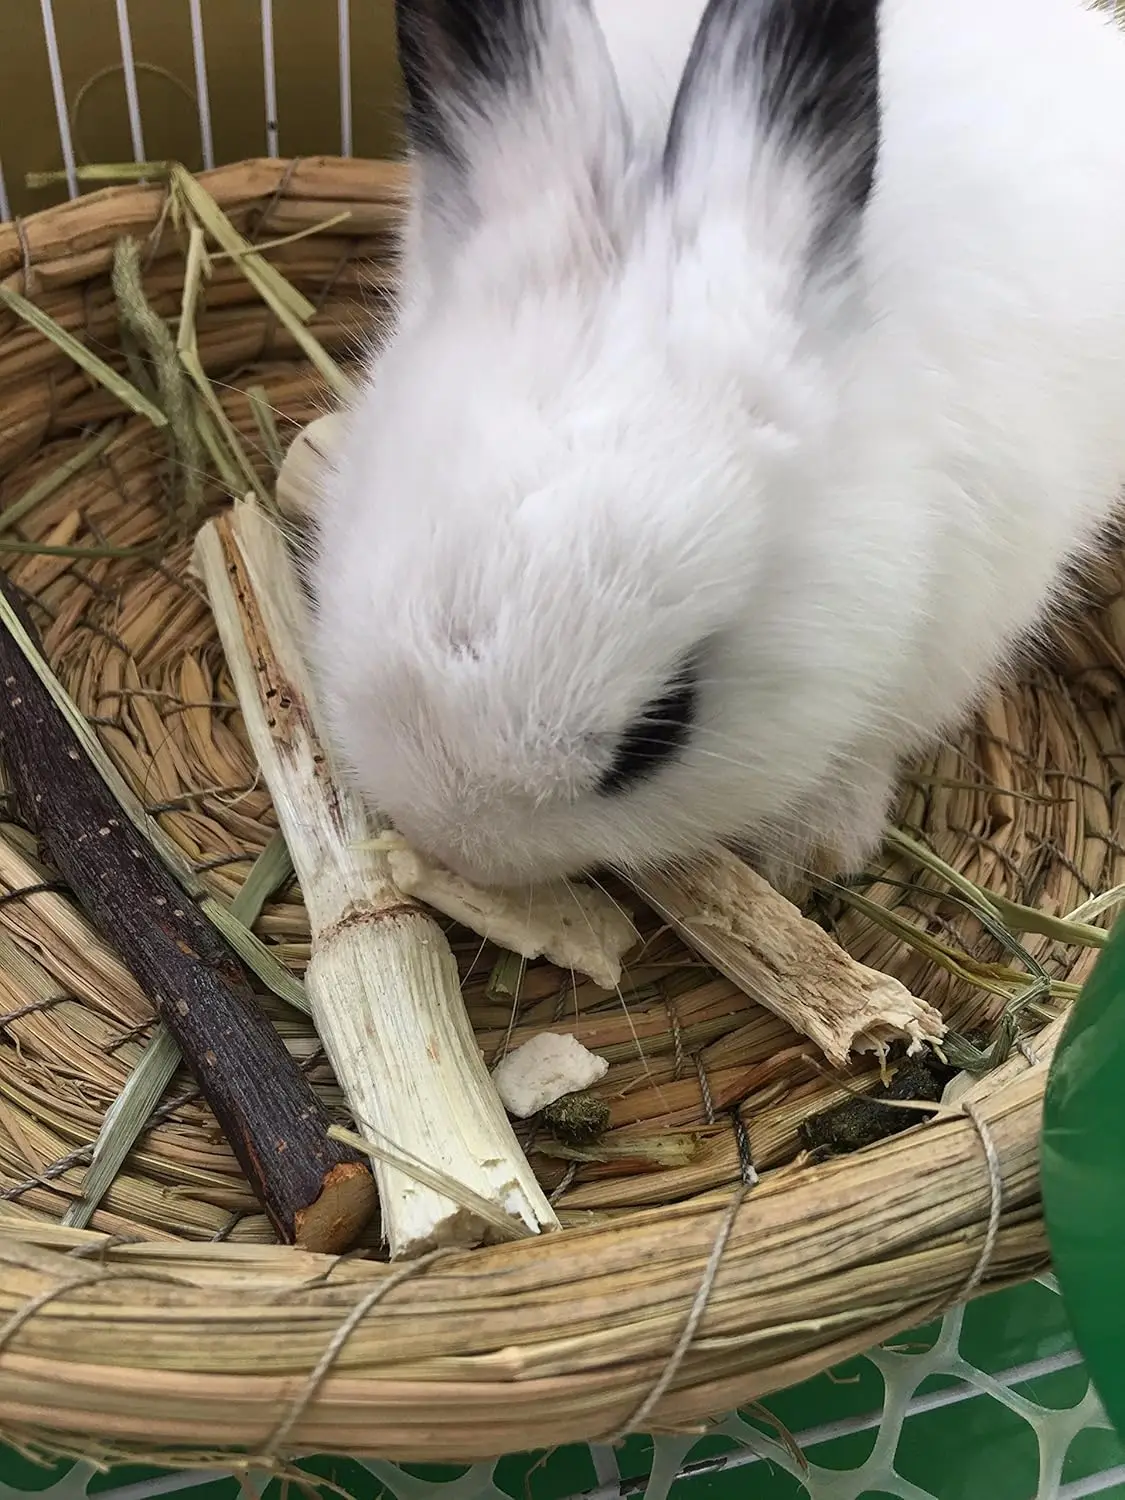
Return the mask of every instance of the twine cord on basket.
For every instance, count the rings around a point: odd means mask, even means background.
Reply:
[[[24,221],[19,215],[13,221],[21,253],[22,289],[25,296],[33,297],[38,289],[37,279]]]
[[[674,1059],[673,1080],[677,1081],[683,1076],[686,1060],[686,1052],[681,1024],[675,997],[665,994],[661,996],[668,1015],[673,1043],[673,1053]],[[696,1062],[699,1067],[699,1058],[697,1053]]]
[[[954,1112],[963,1114],[973,1125],[983,1150],[988,1172],[990,1194],[989,1213],[984,1238],[978,1258],[960,1295],[960,1301],[967,1301],[982,1283],[991,1262],[998,1239],[1003,1208],[1004,1182],[999,1154],[987,1123],[972,1100],[965,1100],[960,1103]],[[1021,1036],[1014,1045],[1031,1067],[1042,1066],[1043,1059],[1031,1043]]]
[[[22,1305],[0,1329],[0,1357],[4,1354],[16,1334],[37,1314],[46,1306],[75,1290],[99,1285],[109,1281],[137,1281],[182,1287],[190,1285],[173,1275],[132,1268],[103,1266],[90,1274],[78,1276],[48,1287]]]
[[[694,1340],[711,1296],[725,1250],[741,1207],[747,1195],[748,1187],[740,1182],[721,1222],[685,1324],[658,1380],[626,1422],[615,1429],[613,1435],[603,1441],[619,1443],[632,1433],[641,1430],[670,1387]]]
[[[63,994],[28,1003],[7,1013],[0,1013],[0,1030],[4,1030],[14,1021],[45,1012],[66,1001],[73,1001],[75,997]]]
[[[332,1370],[347,1342],[371,1309],[399,1286],[426,1270],[439,1259],[460,1252],[452,1247],[440,1247],[429,1253],[404,1265],[374,1288],[358,1302],[338,1328],[292,1404],[272,1432],[261,1453],[259,1463],[273,1463],[316,1397]]]
[[[568,1165],[561,1180],[549,1195],[549,1200],[552,1205],[556,1204],[564,1195],[571,1185],[578,1171],[579,1163],[572,1160]]]
[[[46,880],[9,891],[0,896],[0,908],[10,904],[22,901],[34,895],[50,893],[69,895],[69,889],[63,882],[55,880]]]
[[[960,1294],[959,1301],[967,1301],[981,1284],[992,1260],[999,1233],[1003,1204],[1003,1175],[998,1151],[987,1124],[973,1101],[964,1101],[960,1110],[973,1126],[982,1146],[987,1166],[990,1192],[989,1214],[983,1243],[975,1265]]]
[[[740,1106],[735,1105],[729,1113],[735,1137],[739,1160],[740,1177],[743,1186],[748,1189],[756,1185],[760,1178],[754,1163],[748,1129],[742,1115]]]
[[[66,1001],[75,1000],[74,996],[67,994],[59,994],[30,1002],[5,1013],[0,1013],[0,1031],[15,1021],[36,1014],[45,1012]],[[9,891],[0,896],[0,908],[23,901],[32,896],[43,894],[68,894],[68,886],[57,880],[40,882]]]
[[[77,1245],[65,1252],[68,1258],[77,1259],[91,1259],[96,1257],[103,1266],[111,1252],[121,1246],[145,1244],[142,1236],[107,1235],[95,1242]]]
[[[93,1153],[94,1143],[90,1142],[81,1146],[55,1161],[38,1173],[25,1178],[0,1191],[0,1202],[13,1202],[37,1187],[45,1186],[75,1167],[86,1164]]]
[[[697,1052],[693,1056],[698,1078],[704,1110],[704,1117],[707,1124],[712,1126],[715,1122],[715,1114],[712,1094],[701,1054]]]
[[[758,1182],[758,1174],[754,1165],[748,1130],[742,1117],[740,1105],[736,1103],[727,1112],[734,1133],[741,1183],[746,1188],[752,1188]],[[705,1122],[710,1126],[716,1124],[717,1120],[712,1091],[701,1051],[691,1053],[691,1059],[695,1066],[703,1105]],[[679,1029],[679,1023],[673,1003],[666,999],[665,1003],[674,1024],[674,1043],[677,1049],[675,1066],[679,1068],[683,1060],[682,1040]]]
[[[742,1162],[743,1178],[721,1223],[685,1324],[659,1379],[629,1419],[607,1441],[616,1443],[642,1428],[670,1387],[694,1340],[709,1301],[726,1247],[740,1208],[750,1187],[758,1180],[753,1167],[744,1156]],[[1003,1177],[999,1154],[987,1123],[973,1102],[967,1101],[958,1109],[971,1123],[981,1144],[987,1166],[990,1195],[989,1211],[984,1240],[974,1266],[958,1299],[964,1301],[971,1297],[984,1279],[993,1256],[999,1234],[1003,1205]],[[741,1155],[745,1125],[735,1111],[736,1129]]]
[[[298,156],[292,158],[286,163],[281,176],[270,198],[261,211],[254,225],[247,233],[247,239],[252,244],[258,244],[261,226],[269,221],[278,207],[289,191],[294,176],[304,160]]]

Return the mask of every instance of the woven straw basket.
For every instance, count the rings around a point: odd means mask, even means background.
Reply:
[[[514,997],[487,983],[497,956],[454,934],[470,1012],[486,1057],[559,1022],[607,1058],[611,1128],[594,1160],[575,1162],[533,1138],[530,1158],[564,1221],[564,1233],[401,1267],[372,1254],[329,1259],[278,1246],[188,1076],[179,1076],[84,1230],[59,1224],[80,1194],[92,1139],[142,1051],[153,1019],[146,997],[63,892],[13,893],[44,880],[31,837],[11,822],[0,828],[0,1421],[6,1440],[108,1458],[143,1452],[199,1464],[201,1451],[236,1450],[268,1463],[304,1451],[463,1461],[637,1431],[686,1429],[846,1358],[972,1294],[1035,1275],[1048,1262],[1038,1195],[1038,1133],[1047,1066],[1066,1005],[1094,961],[1101,929],[1059,920],[1125,880],[1119,771],[1125,739],[1120,693],[1125,613],[1108,566],[1098,602],[953,744],[905,779],[898,823],[906,831],[867,885],[817,900],[816,914],[854,955],[936,1004],[957,1034],[1015,1039],[975,1081],[967,1101],[862,1150],[815,1163],[801,1152],[801,1121],[879,1082],[870,1056],[834,1074],[814,1048],[648,921],[646,946],[620,997],[536,964]],[[167,434],[132,412],[33,319],[35,307],[130,381],[146,380],[147,354],[123,340],[111,275],[116,240],[140,241],[150,310],[174,321],[184,280],[185,235],[163,182],[108,188],[0,231],[0,497],[8,573],[33,600],[47,655],[125,778],[222,899],[234,898],[277,825],[247,745],[205,599],[188,576],[189,539],[170,540],[158,561],[134,553],[167,537],[169,494],[177,482]],[[405,170],[396,164],[309,159],[247,162],[200,178],[213,200],[318,309],[308,329],[326,352],[346,366],[363,323],[384,302]],[[200,360],[246,452],[270,475],[269,407],[282,444],[324,408],[320,374],[230,257],[217,257],[196,322]],[[341,1098],[305,1019],[268,994],[261,1001],[332,1111],[344,1119]],[[271,898],[256,929],[295,973],[308,956],[308,928],[298,890]],[[762,1180],[743,1189],[740,1121]],[[222,504],[222,485],[208,478],[204,500]]]

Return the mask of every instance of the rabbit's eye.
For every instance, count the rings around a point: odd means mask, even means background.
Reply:
[[[613,759],[599,781],[598,792],[607,795],[619,794],[655,773],[661,765],[683,749],[689,737],[695,715],[698,693],[697,661],[693,658],[678,669],[661,695],[647,703],[618,740]]]

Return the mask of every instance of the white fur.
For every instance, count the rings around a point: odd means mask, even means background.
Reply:
[[[817,194],[815,166],[772,153],[719,105],[684,189],[668,198],[622,167],[615,111],[622,110],[654,162],[700,7],[698,0],[598,0],[620,96],[582,35],[568,36],[529,121],[512,115],[470,151],[473,213],[436,220],[418,203],[403,267],[409,313],[369,371],[326,502],[315,580],[319,673],[338,743],[365,792],[426,850],[476,878],[508,881],[689,854],[713,838],[743,836],[797,863],[818,843],[854,865],[880,836],[897,759],[956,722],[1043,612],[1066,560],[1083,551],[1112,510],[1125,469],[1125,39],[1072,0],[883,0],[882,133],[877,185],[863,222],[858,275],[837,293],[810,294],[799,271]],[[608,747],[666,680],[677,654],[715,635],[690,745],[648,782],[615,799],[591,791]]]

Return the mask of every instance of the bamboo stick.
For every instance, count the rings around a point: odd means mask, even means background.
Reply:
[[[371,844],[371,824],[359,797],[341,784],[319,734],[314,696],[299,646],[303,603],[281,534],[261,511],[245,503],[203,528],[196,542],[195,563],[207,589],[253,747],[276,805],[308,909],[314,944],[305,982],[315,1024],[362,1133],[385,1153],[376,1163],[384,1228],[393,1258],[413,1257],[445,1244],[469,1245],[556,1228],[557,1220],[523,1156],[479,1054],[461,997],[457,968],[448,944],[431,917],[395,886],[384,852]]]

